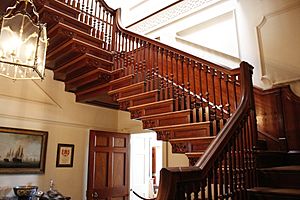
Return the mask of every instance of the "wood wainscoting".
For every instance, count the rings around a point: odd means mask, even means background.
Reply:
[[[294,150],[300,150],[300,138],[298,135],[300,132],[299,114],[300,112],[300,97],[296,96],[291,90],[289,86],[281,86],[273,89],[263,90],[256,88],[255,87],[254,91],[258,130],[259,134],[259,138],[267,141],[268,149],[271,150],[285,150],[289,151]]]

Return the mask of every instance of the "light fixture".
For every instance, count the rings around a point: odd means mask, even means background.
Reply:
[[[17,79],[43,79],[44,77],[46,53],[47,45],[48,45],[46,28],[45,24],[39,23],[39,16],[33,3],[32,0],[17,0],[14,6],[7,8],[5,15],[0,20],[0,70],[0,75],[16,80]]]

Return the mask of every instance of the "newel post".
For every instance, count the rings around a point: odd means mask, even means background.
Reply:
[[[117,9],[114,13],[113,25],[112,32],[112,44],[111,44],[112,46],[111,51],[115,52],[117,47],[116,46],[116,36],[118,28],[117,29],[117,24],[120,19],[121,11],[120,7],[119,9]]]
[[[251,120],[251,126],[253,138],[253,148],[256,148],[256,144],[258,136],[257,125],[256,113],[254,96],[253,83],[252,78],[253,72],[253,68],[255,68],[248,63],[243,61],[240,65],[241,69],[246,71],[247,69],[247,74],[249,74],[248,78],[248,82],[247,87],[250,87],[246,90],[249,91],[250,99],[249,104],[250,107],[249,112]]]

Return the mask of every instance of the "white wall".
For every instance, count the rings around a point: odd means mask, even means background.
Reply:
[[[29,80],[23,81],[14,81],[0,76],[0,127],[7,127],[48,131],[48,140],[46,160],[46,168],[44,174],[16,175],[8,175],[0,174],[0,196],[6,194],[9,196],[13,195],[11,188],[18,185],[25,185],[30,184],[39,186],[39,190],[47,191],[49,188],[49,180],[53,179],[57,190],[64,194],[72,197],[72,200],[81,200],[85,198],[87,175],[89,131],[91,129],[114,131],[118,131],[118,111],[114,110],[77,103],[75,103],[75,95],[64,91],[64,85],[62,82],[54,81],[52,72],[47,70],[45,81],[33,81]],[[74,163],[72,168],[56,168],[57,143],[75,144],[75,148]]]
[[[133,26],[130,29],[136,32],[147,35],[153,38],[160,38],[160,41],[167,44],[216,63],[220,63],[231,68],[236,68],[242,60],[246,61],[254,66],[254,84],[264,89],[270,88],[277,85],[284,84],[292,84],[295,92],[299,91],[300,69],[300,59],[298,55],[300,48],[299,34],[300,34],[300,0],[189,0],[185,0],[172,7]]]

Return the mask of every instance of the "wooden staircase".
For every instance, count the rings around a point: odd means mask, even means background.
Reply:
[[[233,70],[207,61],[143,36],[130,32],[120,26],[120,11],[109,8],[103,0],[35,0],[42,21],[48,24],[49,45],[47,53],[47,68],[54,71],[54,79],[64,82],[66,91],[75,93],[77,102],[118,109],[130,112],[132,119],[141,120],[145,129],[150,129],[157,132],[157,138],[171,143],[173,152],[185,154],[189,158],[191,167],[167,169],[162,169],[158,200],[184,199],[210,199],[246,199],[246,189],[256,186],[254,179],[247,176],[255,176],[253,148],[256,142],[256,129],[252,82],[252,67],[246,62],[241,62],[241,68]],[[92,200],[92,191],[87,191],[87,198]]]
[[[159,88],[157,89],[146,91],[147,86],[146,82],[140,82],[132,84],[134,82],[134,78],[132,75],[130,80],[127,76],[126,78],[122,77],[110,82],[112,89],[107,93],[112,96],[114,100],[118,102],[121,110],[130,111],[132,119],[141,120],[143,124],[143,128],[152,130],[157,133],[157,139],[170,142],[172,146],[172,153],[182,153],[187,155],[190,160],[190,165],[193,165],[197,159],[198,160],[212,140],[216,137],[210,132],[212,124],[209,120],[204,121],[202,117],[200,122],[197,118],[193,116],[193,109],[177,110],[175,108],[175,99],[171,98],[160,100],[161,97]],[[206,118],[209,119],[209,109],[206,109]],[[116,83],[120,84],[120,88],[116,86]],[[130,84],[121,83],[124,81]]]
[[[264,151],[258,151],[257,154],[257,161],[256,159],[258,174],[258,186],[248,190],[248,199],[259,200],[300,200],[300,152]]]

